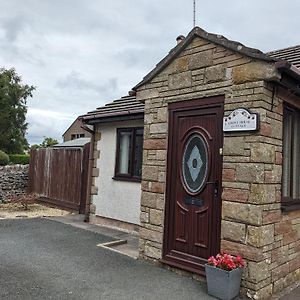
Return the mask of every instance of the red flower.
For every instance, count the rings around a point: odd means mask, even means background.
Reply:
[[[230,271],[231,270],[238,268],[243,268],[244,266],[244,262],[241,256],[239,256],[235,257],[229,254],[221,252],[221,253],[216,255],[216,257],[212,256],[208,259],[208,264],[211,265],[215,266],[215,267]]]

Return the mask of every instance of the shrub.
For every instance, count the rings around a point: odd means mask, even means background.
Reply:
[[[10,163],[13,164],[19,164],[24,165],[29,164],[29,160],[30,156],[26,154],[10,154],[9,157]]]
[[[0,150],[0,165],[4,166],[8,164],[10,160],[9,161],[9,157],[4,151]]]
[[[9,202],[20,203],[25,211],[29,209],[29,205],[32,204],[36,203],[38,199],[38,196],[35,194],[22,194],[20,195],[11,195],[7,197]]]

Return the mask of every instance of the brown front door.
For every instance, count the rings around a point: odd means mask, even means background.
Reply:
[[[219,251],[220,245],[221,200],[221,185],[222,161],[221,150],[223,141],[222,126],[224,97],[216,97],[175,103],[169,105],[169,133],[166,204],[164,238],[163,261],[168,264],[175,266],[197,273],[203,274],[203,266],[209,256],[214,255]]]

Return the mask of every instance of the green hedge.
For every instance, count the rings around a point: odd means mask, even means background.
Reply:
[[[0,165],[4,166],[8,164],[10,160],[9,157],[4,151],[0,150]]]
[[[9,159],[11,164],[19,164],[24,165],[29,164],[29,160],[30,156],[26,154],[9,154]]]

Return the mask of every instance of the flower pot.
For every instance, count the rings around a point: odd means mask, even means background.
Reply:
[[[207,281],[207,288],[208,294],[217,298],[225,300],[231,300],[239,295],[240,287],[242,272],[242,268],[238,268],[228,271],[206,264],[205,269]]]

